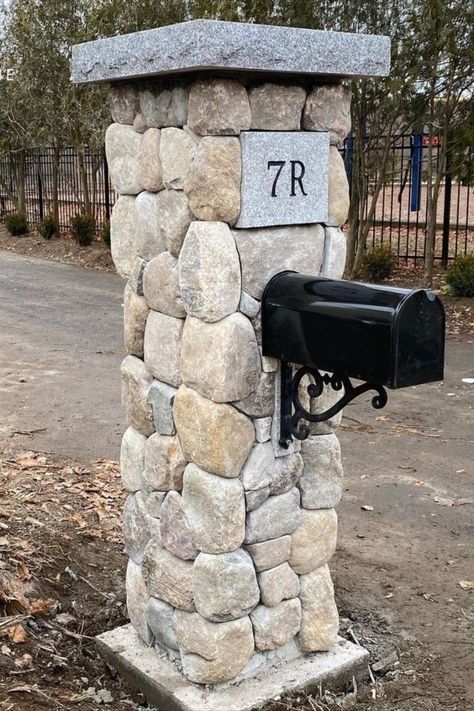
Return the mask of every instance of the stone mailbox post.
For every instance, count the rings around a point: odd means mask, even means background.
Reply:
[[[246,709],[283,689],[306,685],[342,671],[352,675],[365,664],[365,651],[338,638],[338,616],[328,564],[336,548],[337,520],[335,510],[341,495],[342,469],[336,419],[314,427],[311,438],[283,449],[279,444],[279,362],[261,355],[260,299],[270,277],[284,269],[341,278],[345,260],[344,225],[349,209],[349,188],[339,147],[350,129],[350,93],[344,78],[385,76],[389,68],[388,38],[208,21],[196,21],[75,46],[71,74],[75,83],[108,82],[113,122],[106,131],[106,152],[111,177],[118,196],[111,218],[112,253],[118,272],[126,279],[124,309],[125,358],[122,365],[123,404],[128,422],[121,449],[122,484],[129,493],[122,518],[128,560],[126,583],[130,625],[99,637],[100,648],[156,703],[166,698],[165,709]]]

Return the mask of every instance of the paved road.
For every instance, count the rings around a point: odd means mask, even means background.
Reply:
[[[122,308],[123,280],[116,275],[17,255],[2,250],[0,257],[0,444],[68,455],[88,459],[117,456],[123,421],[120,404],[119,365],[123,356],[122,335]],[[28,432],[42,430],[30,436],[18,432]]]

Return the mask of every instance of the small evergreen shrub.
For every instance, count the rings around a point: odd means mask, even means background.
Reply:
[[[71,221],[71,228],[73,237],[80,246],[89,246],[92,242],[95,231],[95,220],[93,216],[84,214],[76,214]]]
[[[451,293],[456,296],[463,297],[474,297],[474,255],[468,255],[466,256],[460,256],[455,259],[446,271],[446,282],[450,288]]]
[[[105,245],[110,249],[111,243],[110,227],[110,223],[107,219],[103,224],[101,228],[101,238]]]
[[[382,245],[376,246],[364,254],[361,261],[361,265],[362,275],[371,282],[375,282],[387,279],[392,276],[397,263],[397,257],[388,245]]]
[[[28,222],[26,216],[22,213],[13,213],[5,216],[5,226],[9,233],[14,236],[22,235],[28,232]]]
[[[47,215],[38,225],[38,231],[41,236],[45,239],[50,239],[59,233],[59,226],[53,215]]]

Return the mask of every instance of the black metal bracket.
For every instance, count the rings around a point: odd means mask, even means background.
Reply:
[[[377,409],[383,408],[387,402],[387,392],[383,386],[369,383],[353,386],[349,377],[346,373],[321,374],[317,369],[310,367],[301,367],[294,372],[293,365],[281,360],[281,395],[280,436],[279,443],[282,448],[288,448],[293,438],[300,440],[307,439],[310,431],[308,426],[300,423],[301,418],[310,422],[321,422],[329,419],[343,409],[346,405],[357,397],[371,390],[375,390],[377,394],[372,399],[372,406]],[[309,411],[301,404],[300,393],[300,385],[302,380],[307,374],[314,380],[306,388],[310,401],[321,396],[325,385],[330,385],[334,391],[343,391],[343,395],[334,405],[323,412],[316,414]]]

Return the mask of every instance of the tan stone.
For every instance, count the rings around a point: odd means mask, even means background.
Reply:
[[[151,405],[147,401],[149,389],[153,380],[152,376],[142,361],[138,358],[134,356],[127,356],[122,363],[121,369],[122,389],[122,405],[125,412],[128,424],[133,427],[144,435],[149,436],[154,432],[154,428],[153,411]]]
[[[115,190],[120,194],[137,195],[142,189],[138,177],[138,156],[141,138],[139,134],[135,132],[132,126],[115,123],[109,126],[105,135],[105,148],[110,177]]]
[[[299,485],[301,492],[302,507],[309,509],[325,509],[337,507],[342,493],[342,477],[343,473],[341,461],[341,454],[339,441],[334,434],[307,437],[309,438],[302,443],[301,453],[304,461],[304,470],[299,481]]]
[[[128,279],[132,271],[136,259],[139,255],[135,241],[135,204],[136,198],[132,196],[124,195],[119,197],[114,206],[112,211],[110,223],[111,239],[111,255],[118,273],[124,278]]]
[[[124,343],[126,351],[130,354],[141,357],[143,356],[143,350],[145,326],[149,311],[146,301],[142,296],[138,296],[127,283],[124,293]]]
[[[187,106],[189,89],[185,86],[178,86],[168,89],[151,85],[139,92],[139,97],[140,107],[149,126],[160,128],[170,126],[182,126],[186,123],[187,117]]]
[[[180,490],[182,487],[183,475],[186,464],[177,435],[171,436],[163,435],[156,433],[148,438],[145,448],[145,460],[144,479],[153,490],[163,491],[174,490]]]
[[[147,438],[132,427],[128,427],[122,438],[120,457],[120,467],[122,484],[126,490],[133,493],[141,488],[144,468],[144,463],[145,447]]]
[[[246,317],[239,313],[235,313],[215,323],[207,323],[190,316],[186,321],[183,333],[181,356],[181,373],[183,382],[214,402],[230,402],[248,395],[258,386],[260,371],[260,355],[252,326]]]
[[[145,330],[144,347],[144,357],[145,363],[154,377],[170,385],[178,387],[181,381],[180,368],[181,341],[184,322],[183,320],[153,311],[151,311],[148,317]]]
[[[300,495],[298,489],[294,488],[283,494],[269,497],[260,507],[248,513],[246,521],[246,534],[245,539],[246,543],[255,543],[279,537],[293,532],[299,524],[301,518],[300,501]]]
[[[245,501],[243,488],[239,479],[226,479],[205,471],[194,464],[188,464],[185,470],[183,482],[183,501],[185,513],[196,547],[203,552],[214,554],[230,552],[240,547],[244,539],[245,527]]]
[[[159,216],[160,212],[160,193],[143,192],[137,196],[134,206],[134,243],[136,254],[146,260],[150,260],[161,253],[165,250],[165,238],[160,226]]]
[[[258,584],[260,588],[261,600],[264,605],[270,607],[274,607],[284,600],[293,598],[298,596],[300,588],[298,576],[291,569],[287,562],[285,562],[278,566],[262,572],[258,576]]]
[[[167,495],[161,507],[160,518],[161,545],[176,556],[185,560],[194,560],[198,554],[198,550],[193,542],[191,531],[185,513],[182,498],[176,491],[170,491]]]
[[[194,155],[193,160],[184,182],[184,190],[189,200],[189,205],[192,212],[198,219],[210,221],[221,221],[233,224],[238,218],[240,211],[241,154],[240,141],[235,137],[209,137],[201,140]]]
[[[253,544],[247,545],[246,548],[252,558],[256,571],[261,572],[280,565],[289,559],[291,550],[291,536],[285,535],[278,538]]]
[[[243,85],[234,80],[228,79],[211,78],[197,80],[192,84],[189,97],[188,112],[188,126],[196,133],[203,136],[210,135],[237,135],[243,130],[248,130],[251,125],[251,113],[247,93]]]
[[[188,314],[209,322],[217,321],[235,312],[238,307],[240,296],[240,265],[239,258],[231,231],[225,223],[215,222],[192,222],[188,230],[179,258],[179,279],[183,303]]]
[[[248,614],[258,604],[260,593],[254,567],[250,556],[242,548],[231,552],[215,555],[200,553],[195,562],[193,570],[193,590],[196,610],[206,619],[216,622],[222,622],[240,618]]]
[[[163,171],[160,159],[160,143],[161,141],[160,130],[155,128],[150,128],[142,134],[138,155],[138,179],[143,189],[152,192],[157,192],[163,188]]]
[[[251,129],[256,130],[287,131],[300,131],[301,117],[306,98],[306,91],[301,87],[266,83],[249,89],[249,99],[252,115]]]
[[[162,129],[161,134],[160,158],[163,171],[163,181],[166,188],[170,189],[181,190],[183,187],[184,181],[188,173],[197,147],[198,141],[194,139],[190,133],[178,128],[171,127]]]
[[[337,145],[343,142],[351,127],[351,113],[350,109],[351,99],[351,91],[349,87],[341,84],[325,84],[314,87],[307,97],[303,115],[303,126],[305,130],[316,131],[326,131],[330,132],[331,143]]]
[[[194,610],[192,587],[192,578],[193,562],[182,560],[163,548],[155,540],[151,540],[146,547],[143,558],[142,569],[143,575],[149,594],[159,598],[173,606],[190,612]]]
[[[163,190],[158,195],[158,224],[165,241],[166,248],[174,257],[178,257],[188,228],[193,218],[187,197],[182,191],[172,190]]]
[[[146,302],[151,309],[176,318],[183,318],[187,315],[182,303],[179,284],[178,265],[176,258],[172,256],[169,252],[165,251],[150,261],[147,265],[144,271],[143,283],[144,295]]]
[[[300,595],[302,607],[302,618],[300,631],[297,638],[301,651],[305,652],[328,651],[334,648],[337,643],[337,638],[339,626],[339,620],[338,613],[334,598],[334,590],[328,566],[324,565],[310,573],[300,577],[301,590]]]
[[[247,397],[234,403],[237,408],[249,416],[259,418],[265,417],[273,414],[274,409],[275,389],[275,373],[268,373],[261,371],[257,386]]]
[[[333,509],[321,509],[319,510],[303,510],[300,524],[292,535],[292,544],[289,562],[294,571],[302,576],[327,563],[335,552],[337,540],[337,515]]]
[[[142,562],[144,552],[145,548],[156,529],[148,513],[146,505],[141,490],[128,496],[124,506],[122,518],[122,529],[125,549],[129,557],[138,565]]]
[[[236,677],[249,661],[254,651],[254,643],[251,623],[248,616],[232,621],[220,623],[209,622],[196,613],[192,614],[176,611],[173,617],[176,634],[181,653],[184,674],[193,682],[203,684],[213,684],[228,681]]]
[[[349,186],[343,158],[335,146],[330,146],[330,153],[329,178],[329,192],[328,217],[326,225],[340,227],[346,222],[349,211],[350,201]]]
[[[214,403],[183,384],[175,395],[173,411],[176,428],[185,457],[207,471],[225,477],[237,477],[249,453],[254,440],[254,428],[250,420],[229,405]]]
[[[287,643],[290,639],[296,635],[300,628],[301,618],[301,604],[299,598],[295,598],[290,600],[286,600],[273,607],[267,607],[263,605],[257,606],[250,614],[250,618],[254,629],[255,645],[256,649],[260,651],[272,650],[282,646]]]

